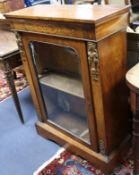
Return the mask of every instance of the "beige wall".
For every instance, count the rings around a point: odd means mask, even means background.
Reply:
[[[111,3],[116,4],[124,4],[124,0],[110,0]]]
[[[108,1],[112,4],[116,4],[123,5],[125,4],[125,0],[110,0]],[[132,1],[128,0],[129,3]],[[101,1],[104,3],[104,0]]]

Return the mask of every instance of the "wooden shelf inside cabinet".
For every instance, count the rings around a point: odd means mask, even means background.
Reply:
[[[87,124],[84,118],[77,115],[71,114],[70,114],[67,112],[56,111],[58,112],[54,114],[56,115],[50,116],[49,121],[50,122],[57,126],[59,126],[64,130],[69,133],[81,139],[85,142],[89,144],[90,144],[89,132]],[[77,127],[78,125],[78,129]]]
[[[81,80],[60,74],[50,73],[52,74],[45,74],[47,75],[41,78],[40,79],[40,83],[48,86],[49,87],[56,89],[69,94],[75,96],[82,98],[84,98],[83,90],[82,85],[82,84]]]

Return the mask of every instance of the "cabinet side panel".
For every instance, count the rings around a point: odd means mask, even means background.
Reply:
[[[100,72],[102,88],[103,97],[104,115],[106,126],[106,132],[109,152],[110,152],[119,145],[122,141],[128,134],[128,110],[129,112],[128,103],[128,91],[125,83],[126,61],[127,56],[126,51],[127,53],[126,42],[126,35],[124,31],[121,31],[102,41],[98,44],[100,61]]]

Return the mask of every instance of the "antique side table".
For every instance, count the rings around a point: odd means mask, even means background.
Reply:
[[[16,108],[20,118],[21,122],[24,123],[23,115],[21,109],[20,103],[17,94],[16,89],[14,83],[12,69],[17,67],[21,65],[22,65],[21,59],[18,47],[16,41],[15,34],[12,32],[4,30],[1,29],[0,32],[0,70],[1,68],[4,72],[6,76],[7,81],[9,85],[9,87],[11,91],[15,105]]]
[[[29,82],[34,103],[38,113],[39,119],[36,124],[37,130],[39,134],[62,145],[66,145],[66,148],[88,160],[106,172],[110,172],[117,164],[123,156],[128,150],[130,141],[128,117],[128,89],[125,82],[127,46],[126,45],[126,28],[128,24],[129,6],[92,5],[88,6],[72,5],[63,5],[59,6],[51,5],[39,5],[6,14],[6,18],[11,21],[11,28],[17,32],[18,42],[22,55],[22,59],[26,73]]]
[[[127,84],[130,90],[130,97],[131,109],[133,113],[133,151],[134,167],[134,175],[139,175],[139,63],[137,64],[127,72],[126,76]]]

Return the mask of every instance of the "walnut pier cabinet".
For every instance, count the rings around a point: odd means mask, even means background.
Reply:
[[[94,6],[88,5],[82,6],[64,5],[60,6],[50,5],[40,5],[8,13],[5,15],[11,22],[11,28],[16,32],[18,44],[20,49],[25,70],[31,89],[33,100],[40,120],[36,123],[36,127],[39,134],[46,138],[53,140],[62,145],[66,145],[67,149],[90,161],[96,166],[106,172],[110,172],[127,152],[130,144],[129,143],[130,138],[128,130],[128,108],[127,91],[125,83],[126,59],[126,28],[128,24],[129,6],[94,5]]]

